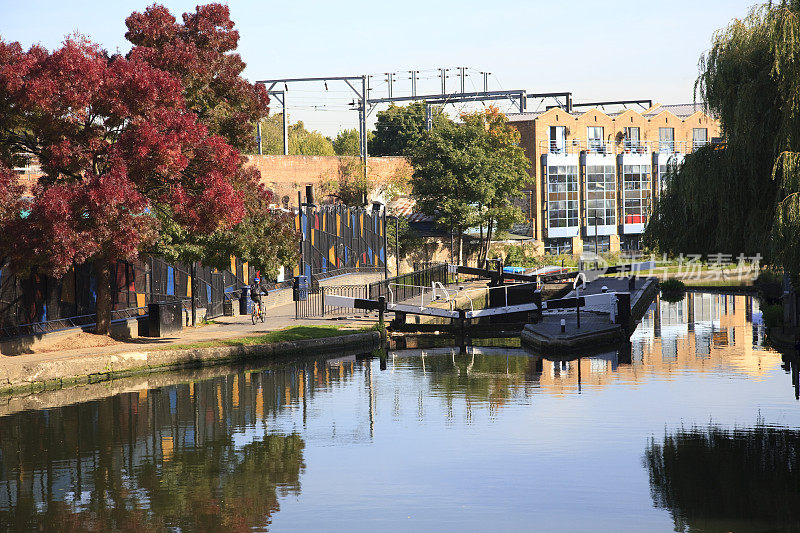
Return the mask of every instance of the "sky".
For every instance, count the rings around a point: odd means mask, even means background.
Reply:
[[[673,0],[659,4],[641,0],[495,1],[407,0],[400,2],[341,0],[337,2],[303,1],[231,0],[227,2],[240,35],[239,52],[247,65],[244,75],[251,81],[276,78],[375,74],[370,83],[373,97],[386,96],[386,72],[395,72],[394,96],[410,94],[409,70],[421,70],[418,91],[439,92],[438,68],[449,68],[448,89],[458,89],[456,67],[468,67],[466,90],[481,90],[481,71],[490,72],[488,89],[523,89],[531,93],[571,91],[575,102],[648,98],[661,103],[691,103],[699,58],[710,46],[714,33],[735,18],[745,17],[755,0]],[[126,52],[131,46],[124,38],[126,17],[133,11],[142,11],[150,1],[0,0],[0,36],[7,41],[18,41],[26,47],[37,42],[50,50],[58,46],[66,35],[79,31],[110,51]],[[287,102],[290,121],[303,120],[308,127],[332,136],[341,129],[357,127],[357,113],[348,107],[353,95],[342,82],[329,82],[327,91],[322,83],[289,85]],[[194,9],[198,1],[163,1],[175,16]],[[529,111],[549,103],[530,99]],[[501,111],[513,112],[510,102],[500,102]],[[450,114],[468,107],[449,107]],[[274,101],[273,110],[281,111]]]

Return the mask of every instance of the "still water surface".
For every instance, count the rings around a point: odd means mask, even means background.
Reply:
[[[175,373],[174,384],[61,407],[10,413],[0,419],[0,524],[3,530],[148,530],[404,531],[753,531],[798,529],[800,520],[800,405],[796,399],[797,368],[762,346],[764,334],[757,302],[747,296],[694,295],[680,303],[655,302],[635,333],[629,350],[570,360],[535,356],[517,348],[419,349],[390,352],[383,371],[379,360],[346,358],[302,362],[253,371],[235,370],[190,382]]]

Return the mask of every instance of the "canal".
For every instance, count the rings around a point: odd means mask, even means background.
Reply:
[[[796,398],[797,368],[766,347],[758,302],[751,297],[695,294],[679,303],[655,301],[624,350],[571,360],[536,356],[514,347],[434,348],[391,351],[385,359],[344,357],[277,364],[264,368],[225,368],[117,383],[125,392],[61,406],[56,393],[41,401],[45,408],[14,411],[9,403],[0,419],[0,525],[2,530],[357,531],[489,531],[752,531],[796,529],[800,521],[800,405]]]

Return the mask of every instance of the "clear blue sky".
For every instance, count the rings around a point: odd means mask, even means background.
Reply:
[[[434,68],[466,66],[474,69],[466,88],[478,88],[481,82],[478,71],[491,71],[490,87],[535,92],[572,91],[575,101],[645,98],[665,103],[691,102],[699,55],[708,49],[714,32],[726,25],[733,17],[745,17],[753,0],[674,0],[668,2],[572,0],[568,2],[551,0],[437,1],[406,0],[402,2],[343,0],[338,2],[231,0],[228,4],[241,35],[239,51],[248,66],[245,74],[250,80],[298,76],[377,74],[372,82],[373,96],[385,94],[384,72],[399,72],[395,96],[409,90],[408,69],[424,70],[419,90],[439,88]],[[78,30],[111,51],[127,52],[124,19],[134,10],[142,11],[149,2],[127,1],[0,0],[0,34],[5,41],[20,41],[25,47],[37,42],[52,50],[66,35]],[[355,112],[346,111],[350,97],[343,86],[331,83],[327,94],[321,84],[289,87],[289,116],[328,134],[357,124]],[[197,1],[165,1],[165,5],[177,16],[193,9]],[[455,77],[448,82],[457,87]]]

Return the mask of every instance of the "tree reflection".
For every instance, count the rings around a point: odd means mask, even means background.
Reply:
[[[677,531],[736,531],[799,530],[800,524],[800,431],[760,425],[751,430],[728,430],[713,426],[703,429],[681,430],[664,438],[663,444],[652,440],[645,452],[644,463],[649,472],[652,497],[655,505],[670,511]]]
[[[476,354],[460,354],[449,356],[443,355],[421,358],[416,365],[417,370],[423,370],[430,373],[432,385],[441,391],[449,398],[460,396],[473,400],[485,401],[494,406],[501,406],[518,392],[528,388],[541,371],[541,359],[525,355],[507,355],[503,356]]]
[[[0,530],[123,531],[151,531],[169,529],[200,531],[242,531],[269,525],[270,518],[279,508],[279,497],[300,493],[300,476],[304,468],[304,440],[296,433],[275,433],[267,431],[264,419],[305,392],[303,372],[271,372],[246,375],[240,374],[189,384],[176,385],[141,393],[128,393],[97,401],[49,410],[21,412],[0,420]]]

